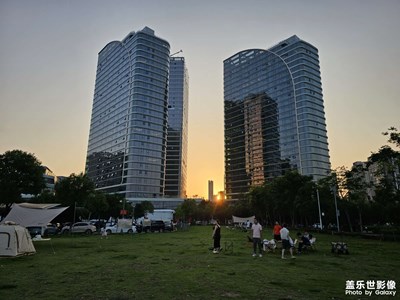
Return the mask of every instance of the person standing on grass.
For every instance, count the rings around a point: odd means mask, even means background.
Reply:
[[[213,253],[219,253],[220,251],[220,246],[221,232],[221,228],[218,220],[216,220],[214,226],[212,237],[214,241],[214,246]]]
[[[293,256],[293,249],[292,245],[290,241],[291,239],[289,233],[290,233],[288,229],[286,224],[283,224],[283,226],[281,230],[280,231],[280,237],[282,241],[282,259],[285,259],[284,252],[285,254],[285,250],[289,249],[291,256],[292,259],[297,257]]]
[[[253,249],[253,257],[255,257],[257,252],[257,246],[259,250],[259,257],[262,257],[262,251],[261,238],[262,226],[259,224],[257,219],[254,219],[254,221],[252,227],[252,231]]]
[[[105,227],[101,227],[101,239],[105,238],[105,239],[109,238],[107,236],[107,232]]]
[[[282,228],[282,226],[280,226],[279,222],[276,221],[274,226],[273,229],[273,237],[275,241],[277,241],[281,240],[280,235],[280,231]]]

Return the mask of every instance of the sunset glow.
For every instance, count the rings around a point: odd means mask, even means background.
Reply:
[[[208,198],[207,181],[214,180],[214,194],[224,190],[224,157],[223,60],[242,50],[256,48],[264,49],[294,34],[315,45],[319,50],[319,55],[330,158],[332,167],[351,166],[354,161],[364,161],[386,143],[386,138],[380,134],[391,126],[399,127],[400,89],[398,72],[400,45],[397,32],[400,27],[400,1],[363,1],[361,10],[359,1],[335,1],[327,2],[305,1],[276,2],[248,0],[244,6],[242,1],[198,1],[151,1],[140,3],[140,10],[137,1],[122,1],[123,7],[110,1],[4,1],[0,2],[0,38],[3,42],[0,51],[0,152],[19,149],[33,154],[59,177],[85,171],[86,156],[98,54],[107,42],[124,38],[127,32],[148,26],[155,29],[156,35],[170,42],[172,54],[182,48],[189,74],[189,118],[187,178],[187,195]]]

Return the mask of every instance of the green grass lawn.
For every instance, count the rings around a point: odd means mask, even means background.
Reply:
[[[233,252],[223,251],[219,254],[214,254],[209,249],[212,244],[212,229],[208,226],[192,226],[189,230],[170,233],[162,233],[123,235],[112,235],[107,239],[101,239],[99,235],[87,236],[67,236],[55,237],[48,241],[34,242],[37,251],[36,255],[14,258],[0,258],[0,299],[231,299],[385,299],[389,296],[353,296],[345,295],[346,280],[394,280],[400,286],[400,243],[369,240],[353,237],[343,237],[343,241],[349,243],[350,255],[333,255],[330,251],[330,242],[342,238],[325,234],[317,234],[317,250],[302,254],[295,259],[281,260],[279,251],[267,253],[261,258],[252,256],[252,245],[247,242],[247,233],[222,227],[222,244],[233,242]],[[265,235],[270,238],[269,228]]]

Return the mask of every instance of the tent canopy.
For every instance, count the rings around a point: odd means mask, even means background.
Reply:
[[[254,215],[252,216],[243,218],[241,217],[232,216],[233,222],[233,223],[240,224],[244,223],[248,221],[251,223],[254,223],[255,216]]]
[[[28,226],[45,226],[61,213],[69,207],[59,207],[59,204],[40,204],[24,203],[16,204],[14,203],[11,210],[7,216],[3,219],[1,223],[9,221],[19,224],[25,227]]]

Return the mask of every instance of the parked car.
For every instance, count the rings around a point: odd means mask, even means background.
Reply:
[[[165,225],[164,221],[160,220],[154,220],[152,221],[151,222],[150,231],[152,232],[159,231],[157,232],[161,232],[165,231]]]
[[[26,226],[26,227],[32,238],[37,237],[35,236],[39,235],[43,237],[47,236],[54,235],[58,234],[59,232],[58,228],[53,224],[50,224],[50,223],[46,226],[42,225],[38,225]]]
[[[95,226],[97,231],[99,232],[101,228],[104,228],[102,227],[106,226],[107,220],[101,219],[93,219],[89,221],[91,225],[94,225]]]
[[[44,237],[45,235],[46,226],[26,226],[26,228],[30,234],[32,239],[38,235]]]
[[[45,236],[55,235],[59,234],[59,229],[56,225],[52,224],[48,224],[45,229]]]
[[[64,226],[61,231],[62,234],[73,233],[83,233],[88,235],[92,234],[96,232],[96,226],[92,225],[88,222],[79,222],[75,223],[71,226]]]
[[[159,232],[163,232],[167,229],[166,228],[164,221],[160,220],[149,220],[149,222],[144,222],[144,225],[141,225],[137,224],[136,226],[136,230],[138,233],[145,232],[153,232],[157,231]]]
[[[117,223],[113,224],[107,223],[105,229],[107,233],[107,234],[118,233],[126,233],[130,234],[135,233],[137,232],[136,225],[134,224],[132,224],[130,228],[122,227],[118,226],[118,224]]]
[[[170,232],[174,231],[174,227],[175,227],[173,222],[171,221],[164,221],[165,226],[165,230],[168,231],[172,231]]]

